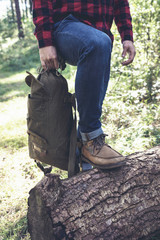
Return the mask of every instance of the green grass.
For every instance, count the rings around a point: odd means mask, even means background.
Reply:
[[[26,122],[26,94],[28,90],[25,86],[24,82],[25,72],[18,73],[20,74],[15,73],[5,74],[8,76],[1,78],[0,83],[1,86],[0,91],[0,120],[1,118],[0,127],[1,136],[0,147],[0,173],[1,177],[0,196],[0,239],[8,240],[29,239],[29,235],[27,232],[27,225],[26,221],[27,205],[28,192],[42,176],[35,166],[33,161],[29,159],[28,154],[27,145]]]
[[[25,216],[21,218],[16,222],[9,225],[9,230],[7,229],[3,232],[4,238],[4,239],[17,240],[24,239],[26,240],[30,240],[30,236],[28,232],[27,234],[27,220]]]
[[[102,119],[103,127],[105,131],[109,135],[108,142],[113,146],[119,151],[126,155],[137,151],[141,151],[154,146],[160,144],[160,125],[159,121],[160,117],[160,106],[152,103],[152,104],[139,103],[138,106],[124,103],[121,96],[118,100],[118,96],[105,98]],[[112,101],[112,104],[109,103]]]

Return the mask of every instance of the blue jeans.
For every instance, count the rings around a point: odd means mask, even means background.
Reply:
[[[105,96],[108,84],[110,73],[110,60],[111,56],[112,46],[111,40],[107,34],[81,22],[72,15],[70,13],[66,18],[59,22],[54,25],[54,37],[57,49],[60,54],[64,59],[66,63],[77,66],[77,70],[75,84],[75,92],[77,101],[79,116],[79,130],[83,141],[91,140],[97,137],[104,132],[101,127],[100,116],[101,118],[103,100]]]

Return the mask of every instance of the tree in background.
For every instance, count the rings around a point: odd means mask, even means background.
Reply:
[[[27,17],[28,19],[28,11],[27,0],[24,0],[25,6],[26,19]]]
[[[14,5],[14,1],[12,0],[10,0],[11,6],[11,10],[13,23],[15,20],[15,16]]]
[[[17,18],[18,33],[18,37],[21,38],[19,39],[24,38],[24,34],[23,27],[21,19],[21,15],[20,11],[19,0],[13,0],[15,1],[15,5]]]
[[[30,12],[32,15],[32,0],[29,0]]]

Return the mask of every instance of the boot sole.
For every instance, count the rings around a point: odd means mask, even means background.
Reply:
[[[86,158],[82,155],[81,158],[82,160],[88,163],[97,168],[104,169],[112,169],[120,167],[125,165],[126,163],[126,161],[124,160],[121,162],[116,163],[112,164],[104,165],[99,165],[92,162],[88,159]]]

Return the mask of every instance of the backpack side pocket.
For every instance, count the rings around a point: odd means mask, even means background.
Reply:
[[[48,103],[47,99],[38,97],[32,97],[29,93],[28,98],[28,107],[27,122],[28,132],[27,130],[28,136],[29,156],[34,159],[37,160],[47,163],[48,163],[47,156],[48,158],[48,143],[45,138],[47,129],[47,113],[46,115],[47,103]]]
[[[48,145],[46,140],[37,134],[33,132],[30,130],[27,131],[28,135],[29,151],[29,153],[30,157],[36,160],[38,160],[43,161],[47,154],[47,151]]]

